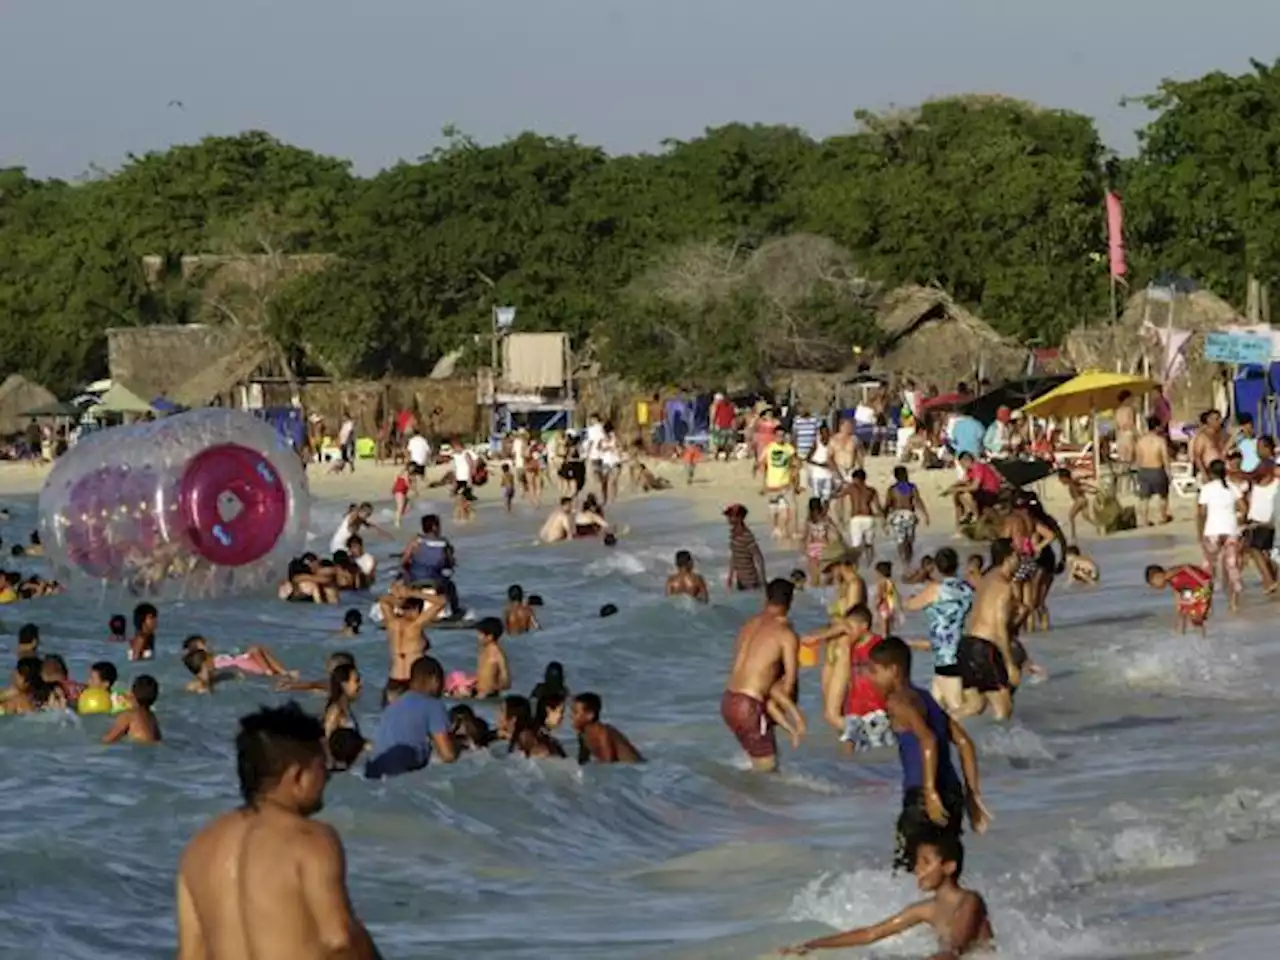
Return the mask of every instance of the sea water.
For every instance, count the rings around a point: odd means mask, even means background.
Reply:
[[[517,692],[529,693],[549,659],[564,663],[570,689],[602,694],[606,719],[624,730],[651,761],[643,766],[606,768],[485,754],[380,784],[341,774],[331,780],[324,816],[346,842],[353,902],[388,958],[740,958],[766,955],[782,944],[881,919],[917,896],[912,879],[888,871],[899,795],[896,755],[884,751],[850,762],[820,719],[815,672],[804,672],[800,688],[813,730],[798,753],[784,747],[780,776],[754,776],[717,715],[734,635],[761,598],[724,593],[728,538],[722,523],[697,523],[679,504],[656,497],[616,508],[633,533],[612,550],[592,541],[536,548],[529,545],[541,517],[484,510],[470,529],[455,530],[462,596],[481,613],[497,612],[511,582],[544,596],[543,631],[506,641]],[[1173,544],[1157,535],[1095,546],[1104,584],[1096,589],[1059,586],[1052,599],[1055,631],[1028,644],[1051,678],[1021,691],[1013,724],[971,720],[992,829],[968,842],[967,881],[987,897],[1003,957],[1273,957],[1280,858],[1280,761],[1273,685],[1280,648],[1265,607],[1214,619],[1208,641],[1172,633],[1168,599],[1141,584],[1141,566]],[[108,717],[0,718],[0,956],[100,960],[173,956],[173,878],[180,850],[201,824],[238,803],[232,740],[241,713],[286,699],[259,678],[229,683],[210,696],[188,696],[177,652],[185,634],[201,631],[223,652],[262,642],[307,677],[319,678],[327,651],[354,651],[367,681],[359,719],[372,731],[387,659],[384,634],[338,637],[343,610],[369,608],[369,598],[348,598],[340,608],[288,605],[266,598],[162,604],[156,661],[126,666],[123,647],[105,642],[107,618],[128,607],[64,595],[2,609],[6,639],[27,619],[40,624],[43,650],[63,652],[80,680],[95,659],[115,660],[123,688],[142,670],[159,678],[162,747],[99,746]],[[670,559],[679,547],[692,550],[712,585],[714,603],[704,607],[662,596]],[[474,637],[466,631],[436,631],[432,649],[448,669],[474,667]],[[878,957],[921,956],[932,942],[919,931],[858,955]],[[18,542],[33,525],[34,502],[12,501],[3,539]],[[821,623],[824,596],[799,594],[793,616],[801,630]],[[315,545],[323,547],[345,504],[329,503],[314,511]],[[769,549],[770,574],[785,576],[800,558]],[[386,569],[395,545],[368,537]],[[617,604],[619,615],[598,619],[603,603]],[[321,697],[300,695],[317,712]]]

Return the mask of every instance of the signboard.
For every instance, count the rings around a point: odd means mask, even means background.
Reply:
[[[1218,363],[1242,365],[1247,364],[1268,365],[1272,356],[1272,339],[1261,335],[1216,331],[1205,334],[1204,351],[1205,359]]]

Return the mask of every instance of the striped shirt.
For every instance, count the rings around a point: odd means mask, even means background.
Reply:
[[[762,585],[760,571],[757,566],[756,557],[759,549],[755,537],[745,525],[740,525],[731,529],[730,540],[731,566],[738,589],[759,589]]]
[[[813,417],[796,417],[793,422],[793,439],[799,455],[802,459],[806,458],[815,445],[821,424],[820,419]]]

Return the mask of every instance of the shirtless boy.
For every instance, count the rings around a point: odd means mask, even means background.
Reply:
[[[675,556],[675,571],[666,581],[666,596],[686,595],[701,603],[709,603],[709,594],[705,579],[695,571],[693,556],[688,550],[679,550]]]
[[[841,494],[848,502],[850,517],[848,524],[848,547],[858,555],[860,564],[864,560],[869,563],[874,560],[875,525],[885,515],[878,492],[867,484],[865,471],[859,469],[852,473]]]
[[[748,756],[754,769],[763,772],[771,772],[777,769],[777,744],[767,706],[775,683],[791,702],[795,700],[797,680],[798,638],[787,619],[795,590],[788,580],[774,579],[766,586],[766,608],[745,623],[736,638],[733,663],[721,704],[721,716]]]
[[[354,912],[347,889],[345,851],[334,827],[309,818],[322,809],[327,766],[321,723],[292,703],[282,708],[266,708],[242,718],[235,748],[244,807],[215,819],[193,838],[181,857],[177,887],[178,960],[246,960],[269,957],[273,960],[309,960],[322,956],[380,960],[380,954]]]
[[[611,725],[601,722],[600,717],[602,706],[601,698],[593,693],[585,692],[575,696],[572,711],[572,724],[579,737],[579,762],[616,763],[630,764],[644,762],[643,758],[625,735]]]
[[[160,729],[152,708],[159,695],[159,683],[149,675],[143,674],[134,679],[131,689],[133,706],[128,710],[119,714],[113,725],[102,738],[102,744],[112,744],[126,737],[130,742],[145,743],[154,743],[162,740]]]
[[[1013,695],[1021,681],[1021,667],[1026,654],[1013,635],[1013,625],[1021,616],[1015,597],[1014,579],[1020,560],[1010,540],[1003,538],[992,543],[991,550],[991,565],[978,584],[972,610],[968,634],[962,639],[957,652],[964,689],[964,701],[956,716],[963,717],[979,714],[989,707],[997,720],[1008,720],[1013,713]]]
[[[914,872],[919,888],[932,896],[875,925],[813,940],[781,951],[782,955],[803,956],[815,950],[870,945],[922,924],[930,925],[937,936],[940,952],[933,955],[935,960],[952,960],[991,945],[995,937],[983,896],[959,885],[965,856],[960,839],[940,834],[923,838],[918,844]]]
[[[387,691],[403,692],[408,689],[411,665],[429,649],[430,643],[424,632],[425,628],[440,617],[447,602],[444,596],[428,590],[417,590],[393,583],[390,592],[378,599],[388,639],[389,657],[388,679],[384,692],[384,701]]]
[[[512,688],[507,658],[500,644],[500,640],[503,634],[503,626],[501,621],[493,617],[481,619],[476,625],[477,649],[476,686],[474,695],[478,698],[494,697]]]
[[[525,600],[523,589],[518,585],[511,585],[508,590],[508,602],[505,608],[503,617],[505,629],[508,635],[520,635],[540,628],[532,607]]]
[[[154,655],[154,651],[158,621],[158,611],[151,603],[141,603],[136,606],[133,612],[135,635],[131,640],[128,655],[130,661],[150,660]]]

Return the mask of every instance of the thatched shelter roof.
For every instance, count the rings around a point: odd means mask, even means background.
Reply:
[[[55,395],[43,386],[28,380],[19,374],[11,374],[0,385],[0,434],[9,434],[19,432],[28,420],[20,415],[24,412],[55,403],[57,399]]]
[[[247,335],[242,342],[229,352],[210,363],[193,377],[177,387],[169,397],[175,402],[188,407],[205,405],[251,378],[256,371],[270,363],[277,353],[273,345],[266,337]]]
[[[112,380],[123,384],[130,390],[148,402],[162,395],[173,400],[177,389],[239,352],[247,343],[257,343],[260,337],[251,330],[228,325],[190,324],[108,329],[108,364]]]
[[[884,337],[876,364],[877,371],[893,372],[943,384],[969,379],[980,372],[994,381],[1021,374],[1026,365],[1027,350],[1003,336],[955,301],[944,290],[911,284],[885,294],[877,320]]]
[[[1210,291],[1204,290],[1176,294],[1171,301],[1154,298],[1144,289],[1131,296],[1117,322],[1075,329],[1064,340],[1064,350],[1076,369],[1097,369],[1133,373],[1148,373],[1158,380],[1164,374],[1166,359],[1160,332],[1167,328],[1190,332],[1192,336],[1184,351],[1185,367],[1167,387],[1177,419],[1191,419],[1213,404],[1211,381],[1219,366],[1203,358],[1204,333],[1248,324],[1244,316],[1229,303]]]

